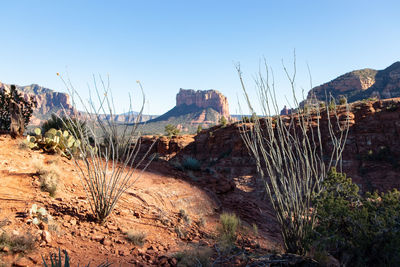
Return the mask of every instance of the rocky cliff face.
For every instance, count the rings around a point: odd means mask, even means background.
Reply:
[[[400,188],[400,98],[379,101],[358,102],[351,105],[349,134],[343,157],[343,164],[344,172],[356,182],[363,191],[386,190],[393,188]],[[201,161],[204,170],[216,172],[221,177],[228,177],[235,181],[244,177],[253,176],[256,171],[255,163],[249,155],[240,135],[240,123],[234,123],[224,127],[216,126],[206,130],[195,136],[183,136],[171,139],[165,138],[159,139],[153,150],[168,159],[181,158],[190,155]],[[325,151],[329,149],[328,130],[321,127],[323,142],[326,146]],[[346,118],[344,106],[339,106],[339,117]],[[322,117],[321,122],[322,126],[327,119]],[[151,137],[146,141],[150,144]]]
[[[71,103],[69,95],[65,93],[57,92],[47,88],[42,87],[36,84],[25,86],[16,86],[17,90],[22,93],[25,99],[27,99],[32,95],[37,103],[37,107],[34,111],[31,121],[31,125],[38,125],[44,120],[49,118],[52,113],[55,113],[61,115],[63,111],[63,107],[70,115],[76,112],[73,107]],[[0,82],[0,90],[10,90],[10,85],[6,84]]]
[[[365,69],[353,71],[345,74],[329,82],[313,88],[308,94],[308,99],[314,96],[318,99],[324,101],[327,96],[331,95],[336,98],[344,96],[351,102],[368,98],[375,97],[379,99],[385,99],[389,98],[400,97],[400,62],[397,62],[383,70]]]
[[[194,105],[200,108],[206,109],[207,108],[211,108],[215,110],[219,113],[226,118],[230,117],[229,111],[229,107],[227,98],[219,92],[215,90],[197,90],[197,91],[189,89],[182,89],[182,87],[176,97],[176,106],[187,105],[187,106]]]

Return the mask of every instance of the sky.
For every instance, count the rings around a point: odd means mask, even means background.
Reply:
[[[181,1],[168,0],[126,1],[119,0],[101,1],[47,0],[6,1],[0,0],[2,21],[0,25],[0,82],[22,85],[35,84],[66,93],[66,89],[56,72],[68,77],[85,100],[88,96],[88,86],[93,88],[93,75],[109,77],[118,112],[127,111],[129,102],[128,94],[133,96],[134,110],[140,110],[141,96],[136,80],[141,80],[146,97],[145,114],[162,114],[174,107],[176,95],[180,88],[191,89],[216,89],[228,97],[231,114],[239,114],[239,102],[243,103],[243,93],[235,67],[239,63],[251,98],[257,109],[254,78],[260,68],[260,60],[265,58],[274,75],[279,106],[283,106],[291,96],[290,85],[283,71],[282,62],[292,71],[294,49],[296,54],[297,75],[296,86],[298,94],[310,89],[309,67],[313,86],[327,82],[349,71],[364,68],[383,69],[400,59],[400,1],[287,1],[225,0]]]

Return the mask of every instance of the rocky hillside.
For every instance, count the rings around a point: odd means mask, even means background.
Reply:
[[[350,121],[351,122],[347,144],[345,148],[343,166],[345,171],[360,187],[363,191],[386,190],[394,187],[400,189],[400,141],[398,137],[400,133],[400,98],[379,101],[365,101],[351,104]],[[202,167],[209,172],[218,174],[216,183],[223,180],[240,179],[254,175],[256,169],[253,160],[250,156],[240,136],[240,123],[234,123],[224,127],[216,126],[206,130],[195,136],[181,136],[170,139],[165,137],[159,139],[153,151],[171,160],[183,158],[189,155],[202,162]],[[339,117],[344,117],[345,107],[339,106]],[[329,134],[322,129],[322,136],[326,139]],[[324,149],[329,149],[329,140],[323,140],[327,147]],[[217,190],[224,190],[222,187]],[[228,184],[224,181],[223,185]]]
[[[34,126],[39,125],[44,121],[50,118],[51,114],[56,113],[54,114],[63,115],[63,108],[70,114],[79,114],[83,115],[83,113],[75,110],[72,105],[70,97],[68,94],[54,91],[54,90],[43,87],[36,84],[33,84],[25,86],[16,86],[19,91],[23,94],[26,99],[33,95],[37,103],[37,107],[34,111],[30,124]],[[114,116],[114,120],[120,122],[124,122],[131,123],[135,121],[137,117],[138,113],[133,111],[131,114],[123,113],[125,114],[118,114]],[[153,119],[158,116],[152,115],[142,115],[141,121],[143,122],[148,120]],[[0,82],[0,90],[10,90],[10,84],[5,84]],[[103,115],[103,119],[108,119],[111,117]]]
[[[400,97],[400,62],[395,62],[395,63],[383,70],[365,69],[352,71],[341,76],[329,82],[313,88],[308,94],[308,99],[310,99],[314,94],[318,100],[325,100],[327,96],[331,95],[338,99],[342,96],[344,96],[351,102],[368,98],[375,97],[379,99],[385,99],[389,98]]]
[[[175,125],[183,131],[188,132],[194,132],[200,124],[204,128],[206,128],[219,123],[219,120],[224,116],[227,120],[231,119],[229,112],[229,107],[227,98],[219,92],[215,90],[200,90],[182,89],[182,87],[176,97],[176,106],[164,114],[154,119],[147,122],[143,127],[143,131],[150,134],[155,133],[164,133],[164,125],[171,124]]]

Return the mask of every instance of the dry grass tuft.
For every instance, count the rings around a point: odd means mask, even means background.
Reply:
[[[126,234],[126,239],[130,242],[137,246],[143,246],[145,242],[146,234],[143,232],[139,232],[131,230],[128,230]]]

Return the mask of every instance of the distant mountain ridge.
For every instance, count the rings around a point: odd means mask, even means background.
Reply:
[[[337,99],[343,96],[347,98],[348,102],[353,102],[372,97],[376,97],[379,99],[383,99],[400,97],[400,61],[398,61],[383,70],[377,70],[368,68],[359,70],[352,71],[340,76],[329,82],[325,83],[310,90],[306,99],[312,99],[313,95],[319,100],[325,100],[327,96],[331,95]]]
[[[30,125],[39,125],[51,117],[51,114],[63,115],[64,110],[69,114],[84,115],[84,112],[78,111],[74,108],[70,100],[70,97],[67,93],[57,92],[51,89],[43,87],[39,85],[35,84],[30,84],[32,85],[22,86],[16,85],[17,90],[21,92],[26,100],[30,96],[34,96],[34,98],[37,103],[37,107],[34,111],[31,120]],[[123,123],[131,123],[135,121],[137,117],[138,113],[133,111],[132,114],[116,114],[113,116],[116,121]],[[142,115],[141,122],[152,119],[158,116],[155,115]],[[10,84],[0,83],[0,90],[10,90]],[[110,119],[110,116],[106,115],[100,115],[105,119]]]

